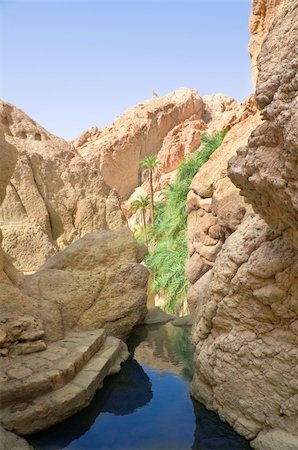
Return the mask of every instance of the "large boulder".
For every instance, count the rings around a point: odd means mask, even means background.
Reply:
[[[7,189],[7,195],[0,209],[0,224],[3,234],[3,248],[9,254],[17,268],[27,272],[35,270],[41,266],[47,258],[90,231],[113,229],[125,225],[125,220],[121,211],[117,193],[106,185],[97,168],[86,162],[69,143],[51,134],[32,120],[20,110],[6,102],[0,102],[0,132],[17,153],[18,161]]]
[[[144,249],[136,243],[132,233],[128,228],[124,227],[111,231],[89,233],[49,259],[36,273],[24,277],[20,285],[21,290],[28,296],[42,303],[53,305],[53,309],[58,309],[59,315],[56,321],[44,322],[46,339],[56,339],[58,335],[63,336],[67,330],[91,330],[104,327],[108,333],[117,337],[126,338],[133,327],[144,319],[146,312],[148,270],[140,264],[145,254]]]

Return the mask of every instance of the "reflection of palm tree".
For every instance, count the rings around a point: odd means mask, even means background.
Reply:
[[[150,201],[148,196],[140,196],[138,199],[132,202],[131,208],[133,212],[138,212],[136,211],[141,210],[143,224],[144,230],[145,239],[146,245],[148,242],[147,237],[147,233],[146,214],[146,210],[149,205]]]
[[[161,163],[157,158],[156,156],[152,155],[151,155],[141,160],[141,165],[149,170],[149,174],[150,194],[150,200],[151,216],[151,220],[152,226],[154,223],[154,212],[153,183],[153,173],[161,164]]]

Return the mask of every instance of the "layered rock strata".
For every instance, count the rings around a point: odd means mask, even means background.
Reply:
[[[195,377],[192,386],[193,395],[219,414],[222,419],[228,421],[237,431],[252,440],[252,447],[261,450],[298,449],[297,371],[298,363],[298,256],[296,203],[297,199],[295,163],[298,149],[297,106],[297,47],[298,1],[285,1],[276,3],[280,8],[263,43],[258,60],[259,77],[256,92],[256,100],[264,121],[251,134],[245,147],[241,147],[229,164],[228,174],[252,208],[245,205],[246,211],[239,225],[226,240],[215,260],[213,270],[199,280],[193,294],[197,303],[196,320],[193,330],[193,341],[195,345]]]
[[[114,337],[106,337],[102,329],[91,332],[78,332],[67,334],[63,340],[50,344],[47,350],[38,356],[34,355],[25,355],[19,358],[17,363],[8,358],[0,363],[0,368],[5,378],[0,385],[1,402],[0,419],[1,424],[9,431],[13,431],[21,435],[29,435],[49,427],[64,420],[89,404],[96,390],[102,386],[103,379],[108,375],[119,372],[121,363],[129,356],[126,344]]]

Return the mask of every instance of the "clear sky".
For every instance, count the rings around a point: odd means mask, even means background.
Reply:
[[[92,126],[105,126],[129,108],[151,97],[153,87],[160,96],[181,87],[195,88],[203,95],[221,92],[242,101],[252,90],[248,50],[249,33],[248,24],[251,5],[251,0],[237,0],[149,1],[114,1],[54,0],[50,1],[0,0],[0,97],[16,105],[51,132],[70,140]]]

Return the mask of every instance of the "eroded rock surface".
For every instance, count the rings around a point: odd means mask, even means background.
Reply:
[[[280,10],[285,2],[284,0],[252,0],[252,11],[250,19],[250,28],[251,36],[249,46],[249,51],[251,59],[251,64],[252,76],[254,84],[256,84],[258,73],[257,63],[257,59],[261,49],[262,44],[268,32],[273,21],[278,14]]]
[[[297,398],[298,290],[298,250],[290,243],[286,241],[276,232],[270,229],[263,220],[249,213],[245,220],[227,240],[214,265],[209,288],[200,300],[200,307],[197,311],[196,323],[193,332],[193,340],[196,346],[195,364],[196,368],[192,391],[196,398],[204,402],[209,408],[217,411],[222,419],[228,421],[240,433],[250,439],[266,428],[274,428],[281,429],[293,434],[297,433]]]
[[[227,176],[227,162],[230,157],[235,154],[239,145],[245,143],[251,132],[261,121],[259,114],[255,113],[233,126],[227,135],[222,144],[214,153],[206,164],[204,164],[192,181],[191,189],[188,195],[186,208],[188,212],[188,235],[189,257],[186,268],[186,275],[193,286],[188,295],[188,302],[190,310],[194,311],[198,301],[198,286],[203,275],[212,268],[226,238],[237,229],[249,207],[239,195],[239,191]]]
[[[240,188],[241,192],[271,227],[280,231],[298,247],[298,198],[297,193],[298,171],[298,45],[298,4],[295,0],[290,2],[286,1],[283,11],[275,21],[273,27],[265,40],[258,60],[259,76],[256,94],[256,100],[264,118],[265,122],[256,129],[249,138],[248,145],[239,150],[236,158],[231,161],[229,173],[233,182]],[[268,79],[268,73],[273,74]]]
[[[268,22],[272,22],[258,58],[259,77],[256,92],[256,100],[264,121],[250,134],[247,147],[242,146],[229,164],[228,174],[238,188],[245,201],[242,205],[246,210],[223,244],[215,259],[212,270],[208,272],[193,285],[190,297],[191,302],[197,301],[196,319],[193,331],[193,341],[196,347],[195,360],[195,377],[192,386],[193,395],[219,414],[222,419],[228,421],[237,431],[253,441],[251,446],[259,450],[296,450],[298,446],[297,374],[298,360],[298,272],[297,209],[296,168],[298,133],[297,122],[297,23],[298,1],[286,1],[280,2],[254,2],[253,14],[260,16],[260,27],[267,34]],[[207,175],[206,187],[199,185],[201,206],[212,209],[213,199],[211,203],[203,202],[202,193],[209,199],[211,190]],[[193,236],[198,227],[198,234],[207,220],[204,213],[194,225]],[[235,196],[231,205],[240,205],[243,201],[233,186]],[[189,201],[191,212],[197,199],[191,192]],[[224,213],[230,211],[228,206],[223,208]],[[195,274],[196,263],[190,274]],[[198,265],[201,271],[201,258]],[[213,223],[210,228],[213,234]]]
[[[167,134],[175,127],[196,114],[199,118],[203,111],[203,101],[194,89],[180,89],[163,97],[157,97],[146,101],[129,110],[115,121],[111,126],[94,133],[88,133],[79,138],[74,144],[79,153],[89,162],[94,162],[99,169],[107,184],[115,189],[124,201],[126,200],[140,183],[141,179],[140,161],[149,155],[158,153]]]
[[[148,270],[140,263],[144,256],[144,249],[137,244],[131,231],[127,227],[115,230],[88,234],[49,259],[39,271],[24,278],[20,287],[24,293],[37,300],[42,299],[45,303],[53,305],[59,312],[59,319],[50,324],[45,323],[46,336],[50,339],[68,330],[90,330],[103,327],[111,334],[125,339],[133,327],[144,319],[147,311],[146,307]]]
[[[0,249],[0,337],[2,353],[26,353],[43,350],[45,346],[43,340],[54,340],[63,339],[65,332],[71,329],[88,330],[104,327],[112,334],[123,337],[127,336],[133,326],[144,318],[146,313],[146,292],[148,273],[147,269],[139,263],[144,259],[145,249],[137,244],[130,230],[125,227],[111,231],[90,233],[48,260],[41,270],[32,275],[23,275],[14,268],[6,254]],[[16,164],[16,149],[3,141],[0,150],[1,172],[0,183],[0,200],[4,198],[6,186]]]
[[[8,103],[1,101],[0,106],[0,132],[7,142],[17,151],[18,161],[7,189],[6,197],[0,208],[0,224],[3,234],[3,248],[11,257],[16,267],[22,271],[29,272],[38,269],[47,258],[90,231],[112,229],[123,226],[125,222],[116,192],[107,186],[96,167],[86,162],[69,143],[51,134],[32,120],[22,111]]]
[[[154,171],[153,180],[154,199],[156,202],[161,201],[165,187],[174,182],[177,170],[181,163],[186,158],[193,152],[200,148],[202,135],[206,133],[212,134],[225,129],[229,129],[237,123],[243,121],[250,116],[256,113],[256,107],[254,96],[250,96],[245,102],[239,103],[235,100],[222,94],[216,94],[208,96],[202,97],[203,106],[200,112],[185,120],[175,127],[165,136],[160,149],[157,154],[157,158],[161,164],[158,170]],[[145,170],[143,174],[143,183],[135,189],[127,201],[122,203],[122,209],[128,221],[129,226],[133,230],[138,222],[140,222],[140,212],[133,214],[131,207],[132,202],[142,196],[150,195],[150,188],[148,176]]]

